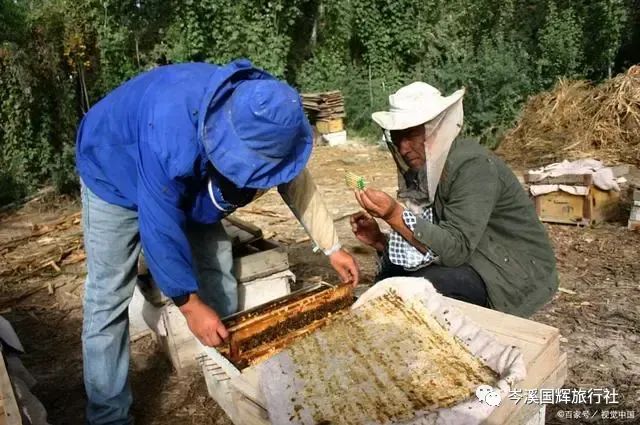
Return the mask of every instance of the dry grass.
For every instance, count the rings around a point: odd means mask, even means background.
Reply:
[[[596,86],[584,81],[574,81],[560,80],[552,91],[542,93],[530,98],[516,127],[507,133],[498,151],[504,157],[512,164],[528,167],[533,167],[565,159],[596,158],[609,163],[628,163],[640,166],[640,65],[630,67],[627,73],[621,74]]]

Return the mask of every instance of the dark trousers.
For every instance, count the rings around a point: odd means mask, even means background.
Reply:
[[[376,282],[390,277],[404,276],[411,277],[421,277],[430,281],[438,292],[445,296],[484,307],[489,307],[486,285],[478,273],[470,266],[466,264],[458,267],[448,267],[435,264],[427,266],[415,271],[408,271],[401,267],[390,262],[388,258],[384,258],[379,272],[376,278]]]

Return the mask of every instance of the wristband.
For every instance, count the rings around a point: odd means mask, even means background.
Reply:
[[[177,307],[180,307],[187,303],[189,299],[191,294],[189,293],[190,294],[186,294],[175,297],[172,297],[172,299],[174,303]]]
[[[330,248],[326,250],[323,250],[323,251],[326,256],[330,256],[335,253],[339,251],[342,247],[342,245],[338,242],[335,244]]]

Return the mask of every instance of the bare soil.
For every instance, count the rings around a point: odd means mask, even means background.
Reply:
[[[45,405],[52,424],[79,424],[83,422],[85,398],[82,380],[81,333],[84,268],[78,200],[44,195],[31,201],[18,210],[0,213],[0,313],[12,322],[26,349],[23,361],[38,380],[35,393]],[[561,278],[561,288],[552,301],[533,316],[534,320],[559,328],[562,334],[561,349],[568,353],[569,370],[566,388],[615,388],[620,395],[621,405],[607,407],[611,410],[635,410],[636,418],[625,423],[640,423],[640,233],[629,232],[620,222],[591,228],[551,225],[546,226],[555,247]],[[179,378],[149,336],[132,343],[131,381],[133,387],[135,424],[231,424],[223,412],[207,395],[203,377],[198,372]],[[337,148],[319,147],[314,150],[310,168],[332,214],[343,245],[356,255],[362,269],[362,284],[371,284],[376,267],[372,251],[360,245],[351,233],[347,215],[358,210],[356,201],[344,185],[343,174],[347,170],[364,175],[371,186],[394,193],[396,186],[395,166],[388,153],[373,145],[356,145]],[[276,192],[272,191],[236,214],[262,228],[266,236],[283,242],[288,248],[292,270],[301,282],[319,277],[335,283],[337,278],[322,254],[314,254],[308,237]],[[547,424],[580,423],[584,420],[557,419],[557,407],[552,406],[547,412]],[[596,410],[593,406],[560,406],[559,410]],[[607,423],[624,423],[613,419]]]

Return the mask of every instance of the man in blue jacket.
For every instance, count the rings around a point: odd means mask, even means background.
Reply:
[[[83,119],[78,131],[76,154],[77,166],[82,182],[83,223],[88,273],[85,288],[83,334],[84,379],[88,398],[87,422],[91,424],[123,424],[132,422],[129,412],[132,399],[128,378],[129,356],[128,307],[136,281],[136,265],[141,246],[154,279],[164,294],[172,298],[184,315],[192,332],[205,345],[218,346],[228,335],[221,318],[237,310],[236,282],[232,273],[231,244],[220,222],[223,217],[254,199],[269,188],[276,187],[343,280],[357,284],[359,270],[356,262],[339,244],[332,222],[305,167],[312,149],[312,133],[296,91],[243,59],[222,67],[195,63],[161,67],[134,78],[113,91],[93,107]]]

